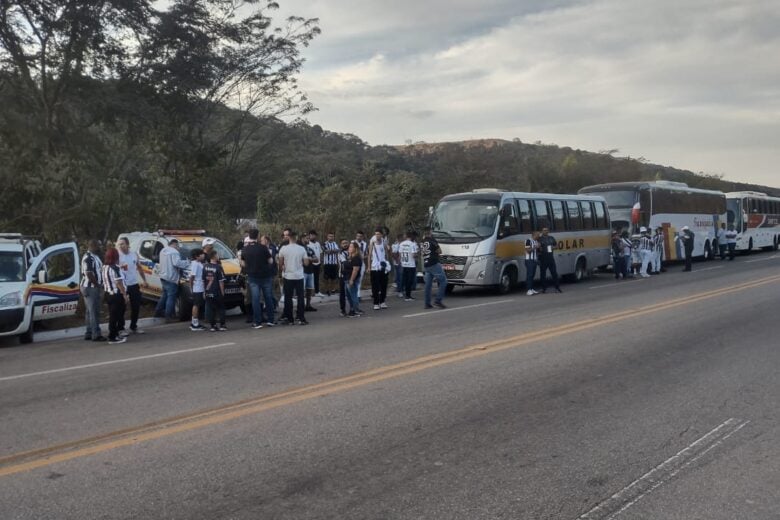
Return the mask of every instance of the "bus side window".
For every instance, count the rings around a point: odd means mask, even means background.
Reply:
[[[515,205],[512,203],[507,203],[502,208],[500,213],[501,217],[501,225],[499,231],[499,238],[502,238],[518,234],[520,233],[520,225]]]
[[[532,223],[531,218],[530,204],[528,200],[521,199],[517,201],[519,209],[521,233],[527,234],[531,232]]]
[[[559,200],[551,200],[550,205],[552,210],[553,222],[553,229],[556,231],[566,231],[566,221],[565,216],[564,205],[563,201]]]
[[[594,202],[595,214],[596,228],[601,229],[609,229],[609,225],[607,221],[606,215],[606,211],[602,202]]]
[[[545,227],[550,228],[550,221],[549,214],[547,206],[547,202],[543,200],[534,200],[534,207],[536,219],[536,225],[535,230],[540,230]]]
[[[580,206],[583,222],[583,228],[586,230],[590,230],[594,229],[593,214],[590,202],[586,201],[581,201]]]
[[[579,206],[578,202],[573,200],[569,200],[565,202],[567,202],[569,231],[578,231],[582,230],[582,224]]]

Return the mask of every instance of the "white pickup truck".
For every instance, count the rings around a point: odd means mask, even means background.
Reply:
[[[49,319],[73,315],[77,312],[79,297],[80,263],[77,244],[73,243],[63,243],[43,249],[37,240],[15,233],[0,233],[0,336],[19,336],[21,343],[31,343],[33,339],[34,322]]]

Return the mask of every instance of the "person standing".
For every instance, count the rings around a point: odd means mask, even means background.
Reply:
[[[203,263],[205,258],[205,254],[202,249],[197,248],[191,251],[191,261],[189,271],[190,292],[191,292],[193,301],[190,330],[196,332],[205,330],[204,326],[200,324],[200,313],[205,309],[205,289],[203,273]]]
[[[335,240],[335,233],[329,232],[323,248],[323,279],[325,284],[326,295],[330,296],[338,291],[339,275],[339,245]]]
[[[182,259],[179,249],[179,241],[174,238],[169,241],[168,245],[160,251],[159,258],[159,276],[161,280],[162,288],[162,294],[154,312],[156,317],[164,317],[170,320],[175,319],[175,305],[179,289],[179,283],[181,276],[181,270],[189,267],[190,263],[188,260]],[[213,248],[213,242],[209,245]]]
[[[719,256],[721,261],[725,260],[728,247],[726,235],[727,231],[726,227],[726,223],[721,223],[716,236],[718,245],[719,252]]]
[[[388,284],[388,277],[390,269],[390,250],[385,239],[383,229],[377,228],[371,242],[368,253],[369,257],[367,262],[370,267],[371,284],[374,310],[387,309],[386,299]]]
[[[263,310],[265,310],[266,318],[265,324],[272,327],[274,322],[273,303],[273,277],[272,272],[273,258],[270,251],[265,245],[258,243],[259,233],[258,229],[251,229],[249,233],[249,242],[243,249],[241,263],[246,271],[250,292],[252,311],[252,327],[257,330],[263,327]],[[262,300],[265,305],[260,305]]]
[[[99,256],[100,250],[100,242],[94,239],[89,241],[88,248],[81,261],[81,271],[82,275],[80,288],[85,304],[85,334],[84,339],[101,342],[107,339],[101,334],[100,323],[100,306],[103,289],[103,265]]]
[[[640,232],[641,235],[639,241],[639,250],[641,261],[640,275],[644,278],[649,278],[648,269],[650,268],[653,258],[653,251],[654,247],[652,238],[649,235],[648,229],[645,227],[641,227]]]
[[[360,253],[360,245],[355,240],[349,244],[346,263],[342,267],[342,274],[350,307],[348,317],[357,317],[363,314],[360,305],[358,294],[358,282],[362,268],[365,265]]]
[[[399,247],[404,238],[402,234],[398,234],[395,241],[391,247],[391,253],[393,261],[393,266],[395,282],[395,288],[397,295],[399,298],[403,297],[403,272],[400,260]]]
[[[319,267],[320,257],[310,246],[310,240],[308,236],[304,236],[302,244],[306,251],[307,257],[310,261],[304,267],[304,289],[306,297],[305,308],[305,312],[315,312],[318,310],[311,305],[312,297],[316,291],[315,272]]]
[[[678,238],[682,243],[685,256],[685,266],[684,271],[689,273],[692,269],[692,258],[694,247],[694,238],[695,236],[688,226],[683,226],[682,231]]]
[[[338,256],[339,266],[339,297],[340,313],[342,317],[347,316],[346,306],[349,299],[348,291],[349,287],[347,283],[351,267],[349,264],[350,259],[349,252],[350,241],[343,239],[340,244],[340,251]]]
[[[415,241],[413,232],[406,232],[404,241],[399,246],[399,253],[401,265],[403,271],[402,280],[404,291],[404,300],[408,302],[414,300],[411,294],[416,276],[416,259],[419,249]]]
[[[654,252],[653,257],[652,274],[659,274],[661,273],[664,250],[664,235],[662,227],[656,227],[656,233],[653,237],[653,244]]]
[[[618,231],[613,231],[611,239],[611,246],[613,262],[613,269],[616,281],[625,277],[623,270],[624,263],[623,244]]]
[[[322,245],[318,240],[318,235],[316,230],[310,230],[308,234],[308,243],[307,247],[313,252],[317,261],[310,264],[312,268],[312,272],[314,279],[314,295],[320,298],[324,297],[321,291],[321,287],[320,283],[321,279],[321,268],[323,253],[323,249]]]
[[[261,244],[268,248],[271,255],[272,261],[270,270],[272,281],[271,293],[273,300],[273,306],[271,311],[273,316],[277,309],[278,305],[278,301],[276,298],[273,285],[274,280],[276,280],[279,275],[278,262],[278,247],[274,244],[269,235],[263,235],[261,238]],[[271,324],[275,324],[275,322],[270,322]]]
[[[443,268],[440,263],[441,249],[433,235],[431,227],[426,227],[424,231],[424,236],[420,246],[423,260],[424,276],[425,283],[424,290],[424,305],[427,310],[436,307],[443,309],[446,308],[443,302],[447,286],[447,279]],[[437,295],[432,304],[431,300],[433,281],[435,280],[438,285]]]
[[[142,279],[141,284],[145,289],[148,285],[145,274],[136,253],[130,251],[128,237],[122,237],[118,240],[119,256],[119,266],[123,273],[125,278],[126,291],[129,297],[130,315],[130,332],[143,335],[144,331],[138,328],[137,323],[138,322],[142,297],[138,278]],[[120,335],[126,335],[124,315],[120,327]]]
[[[291,230],[288,243],[281,248],[278,255],[279,265],[283,280],[284,304],[283,320],[290,324],[296,323],[293,317],[293,296],[297,297],[297,309],[296,316],[298,325],[307,325],[308,323],[305,318],[304,291],[304,266],[309,263],[306,249],[297,242],[297,235]]]
[[[360,252],[360,256],[364,263],[362,268],[360,274],[359,278],[357,282],[357,289],[358,299],[361,300],[361,291],[362,283],[366,269],[366,265],[365,262],[367,258],[368,244],[365,238],[365,233],[361,230],[356,231],[355,241],[357,242]]]
[[[733,261],[735,255],[737,239],[738,234],[733,224],[730,224],[725,234],[725,237],[727,244],[729,259],[729,261]]]
[[[559,280],[554,252],[557,248],[557,242],[553,236],[549,235],[549,228],[544,227],[539,238],[539,247],[538,254],[540,274],[540,278],[542,286],[542,293],[546,293],[547,285],[547,272],[549,272],[554,284],[555,289],[558,293],[562,292],[559,285]]]
[[[225,275],[217,251],[213,250],[207,256],[208,261],[203,267],[203,275],[206,304],[206,318],[210,323],[210,332],[227,331],[225,318],[224,295]],[[219,319],[219,326],[216,325]]]
[[[538,237],[539,239],[539,234],[536,230],[530,238],[525,241],[525,257],[526,279],[527,295],[531,296],[539,293],[534,290],[534,280],[537,266],[539,246]]]
[[[109,311],[109,329],[108,344],[120,344],[127,341],[126,336],[120,336],[120,326],[124,319],[124,315],[129,297],[125,283],[125,276],[122,270],[119,266],[119,255],[117,249],[111,248],[106,251],[103,273],[104,288]]]
[[[621,236],[621,240],[623,245],[623,250],[624,262],[623,268],[624,278],[633,278],[633,263],[632,261],[633,243],[630,238],[629,232],[626,230],[624,230]]]

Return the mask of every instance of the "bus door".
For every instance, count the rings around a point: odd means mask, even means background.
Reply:
[[[496,252],[496,257],[502,264],[502,270],[510,264],[515,266],[519,281],[524,273],[524,263],[519,260],[524,257],[525,251],[524,246],[525,242],[524,229],[530,228],[530,217],[528,200],[517,201],[509,199],[504,201],[499,214],[499,228],[497,233]]]

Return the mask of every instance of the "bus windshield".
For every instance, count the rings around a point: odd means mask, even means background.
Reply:
[[[739,227],[741,223],[741,218],[740,201],[737,199],[728,198],[726,202],[727,210],[727,221],[729,225],[735,225],[735,227]]]
[[[635,204],[637,193],[636,191],[601,191],[597,192],[593,192],[604,197],[609,208],[631,208]]]
[[[437,206],[432,217],[432,229],[435,236],[440,239],[449,240],[480,240],[491,236],[495,233],[497,216],[499,211],[498,200],[489,200],[483,198],[479,199],[465,199],[443,200]]]

